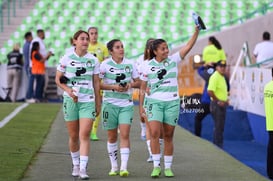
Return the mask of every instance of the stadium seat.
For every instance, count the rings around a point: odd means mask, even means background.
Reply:
[[[243,17],[247,12],[251,12],[263,5],[264,1],[254,0],[250,1],[244,0],[238,0],[234,1],[226,0],[217,1],[211,0],[174,0],[170,1],[162,0],[138,1],[129,0],[101,0],[96,2],[87,0],[59,0],[57,1],[39,0],[33,10],[23,21],[23,22],[11,36],[1,49],[1,55],[6,54],[7,49],[10,49],[13,43],[18,41],[23,45],[23,38],[25,31],[32,31],[36,36],[36,30],[39,28],[45,29],[47,33],[46,43],[58,50],[59,47],[69,46],[69,38],[79,29],[87,30],[89,26],[97,26],[99,29],[99,37],[104,43],[116,37],[125,41],[126,45],[131,48],[126,53],[129,57],[143,52],[146,39],[152,37],[159,38],[163,38],[170,42],[191,35],[194,29],[194,25],[191,13],[195,10],[203,19],[208,29],[210,29],[220,24],[226,23],[233,19]],[[61,49],[55,54],[62,55],[65,49]],[[205,30],[202,34],[206,34]]]

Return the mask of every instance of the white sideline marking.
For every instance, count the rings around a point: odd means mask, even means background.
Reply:
[[[23,104],[15,109],[15,110],[6,117],[0,122],[0,128],[4,127],[10,120],[14,117],[23,109],[29,105],[28,103],[25,103]]]

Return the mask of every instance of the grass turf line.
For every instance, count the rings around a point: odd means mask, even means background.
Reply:
[[[30,163],[32,159],[40,149],[52,123],[61,107],[61,104],[31,104],[24,109],[18,114],[6,125],[0,129],[0,181],[4,181],[10,180],[14,181],[18,180],[23,177],[25,171]],[[1,109],[1,114],[3,114],[2,111]]]
[[[0,114],[0,121],[2,120],[7,116],[13,111],[20,105],[22,104],[19,103],[0,103],[0,111],[1,109]]]

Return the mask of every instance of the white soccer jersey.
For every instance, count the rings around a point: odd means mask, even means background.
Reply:
[[[142,70],[141,80],[146,81],[150,88],[150,94],[145,96],[149,102],[151,102],[172,101],[173,100],[179,99],[178,86],[177,75],[178,77],[178,64],[181,60],[181,58],[179,52],[178,52],[170,56],[165,60],[161,62],[156,61],[153,57],[153,59],[149,61],[145,61],[145,65],[141,67],[143,71]]]
[[[142,73],[142,67],[145,61],[144,59],[144,55],[142,55],[137,58],[139,59],[136,59],[136,66],[137,70],[139,73],[140,76]]]
[[[139,75],[136,69],[136,66],[133,60],[123,59],[123,61],[119,64],[116,63],[112,58],[108,58],[108,59],[103,61],[100,66],[100,73],[99,75],[105,84],[112,84],[129,83],[134,79],[139,77]],[[132,89],[131,89],[126,92],[118,92],[111,90],[104,90],[103,93],[103,101],[120,107],[125,107],[131,105],[133,105],[132,96]]]
[[[57,70],[64,73],[64,77],[65,75],[69,80],[67,84],[70,87],[79,87],[78,100],[80,102],[87,102],[94,101],[95,96],[94,92],[93,83],[93,75],[95,74],[99,74],[99,63],[98,59],[94,56],[92,54],[88,53],[82,57],[80,57],[73,51],[66,53],[61,59],[57,67]],[[64,96],[70,96],[65,92],[64,92]]]

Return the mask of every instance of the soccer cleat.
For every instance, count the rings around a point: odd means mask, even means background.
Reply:
[[[90,137],[91,140],[94,141],[98,141],[99,139],[96,134],[91,134]]]
[[[153,161],[151,154],[147,160],[148,163],[154,162]]]
[[[79,175],[80,169],[79,165],[74,165],[72,168],[72,176],[74,177],[78,177]]]
[[[156,178],[160,176],[161,172],[161,168],[159,167],[154,167],[152,172],[151,175],[152,178]]]
[[[79,178],[82,180],[88,180],[89,178],[90,177],[86,174],[86,170],[80,170],[79,174]]]
[[[120,173],[117,171],[112,171],[112,170],[107,174],[110,176],[116,176]]]
[[[129,174],[130,173],[126,170],[121,170],[119,174],[121,177],[127,177]]]
[[[174,177],[174,175],[171,169],[169,168],[164,170],[165,177]]]

